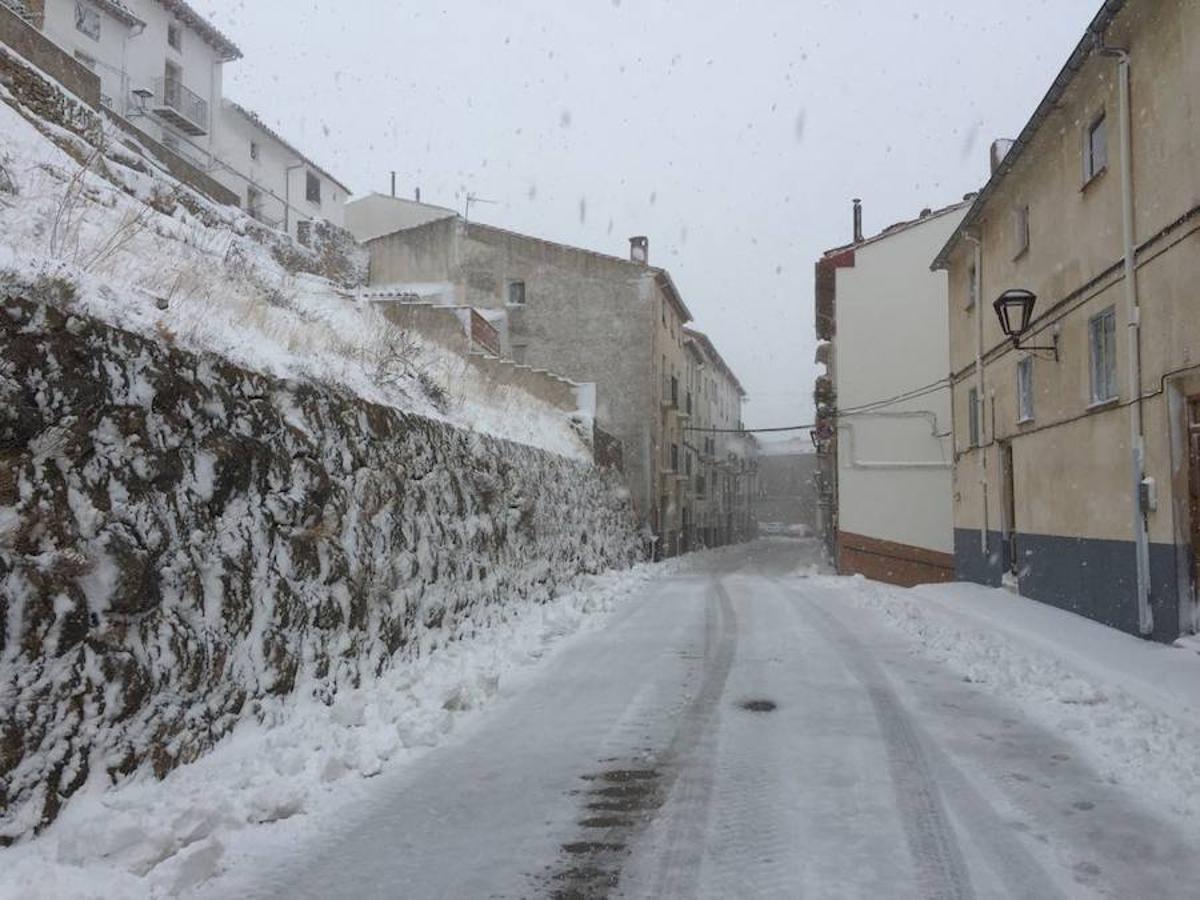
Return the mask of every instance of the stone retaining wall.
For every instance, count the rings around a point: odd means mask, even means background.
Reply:
[[[115,329],[71,313],[72,292],[66,285],[44,284],[0,298],[0,780],[0,844],[44,828],[89,777],[118,779],[147,767],[159,776],[204,754],[241,719],[256,715],[258,698],[302,690],[330,699],[339,689],[483,628],[518,605],[543,603],[578,575],[630,564],[638,550],[631,511],[618,482],[600,470],[541,451],[481,436],[309,384],[276,380]]]

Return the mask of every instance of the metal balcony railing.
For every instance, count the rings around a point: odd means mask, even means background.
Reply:
[[[199,136],[209,133],[209,107],[207,101],[185,87],[180,80],[162,77],[155,80],[154,87],[154,94],[150,101],[150,109],[153,113],[191,136]]]

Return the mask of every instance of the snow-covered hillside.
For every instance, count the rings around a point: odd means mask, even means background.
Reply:
[[[290,253],[305,253],[281,233],[270,231],[234,208],[215,205],[175,179],[105,118],[92,114],[85,127],[68,129],[33,113],[0,82],[0,282],[15,277],[27,283],[51,276],[75,286],[77,310],[103,321],[189,350],[214,352],[245,368],[276,376],[309,379],[352,392],[359,397],[579,459],[589,458],[580,424],[548,404],[519,390],[492,391],[482,373],[442,348],[396,328],[369,304],[355,302],[352,292],[326,278],[291,270],[283,264]],[[66,97],[62,105],[80,117],[89,114]]]

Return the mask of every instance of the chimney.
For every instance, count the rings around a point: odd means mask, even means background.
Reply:
[[[629,239],[630,243],[630,259],[634,262],[644,265],[648,265],[648,238],[645,236],[634,236]]]
[[[992,142],[990,153],[990,171],[994,174],[1000,166],[1007,155],[1015,143],[1015,141],[1008,139],[998,139]]]
[[[396,172],[393,170],[391,173],[391,197],[396,199]]]
[[[853,199],[853,240],[856,245],[864,241],[862,222],[862,201],[858,198]]]
[[[421,190],[419,186],[415,188],[415,201],[419,203],[421,200]]]

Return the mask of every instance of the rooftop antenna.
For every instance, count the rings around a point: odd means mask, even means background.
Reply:
[[[467,192],[465,200],[464,220],[469,221],[470,211],[471,205],[479,203],[494,204],[499,203],[496,201],[479,197],[471,192]]]

